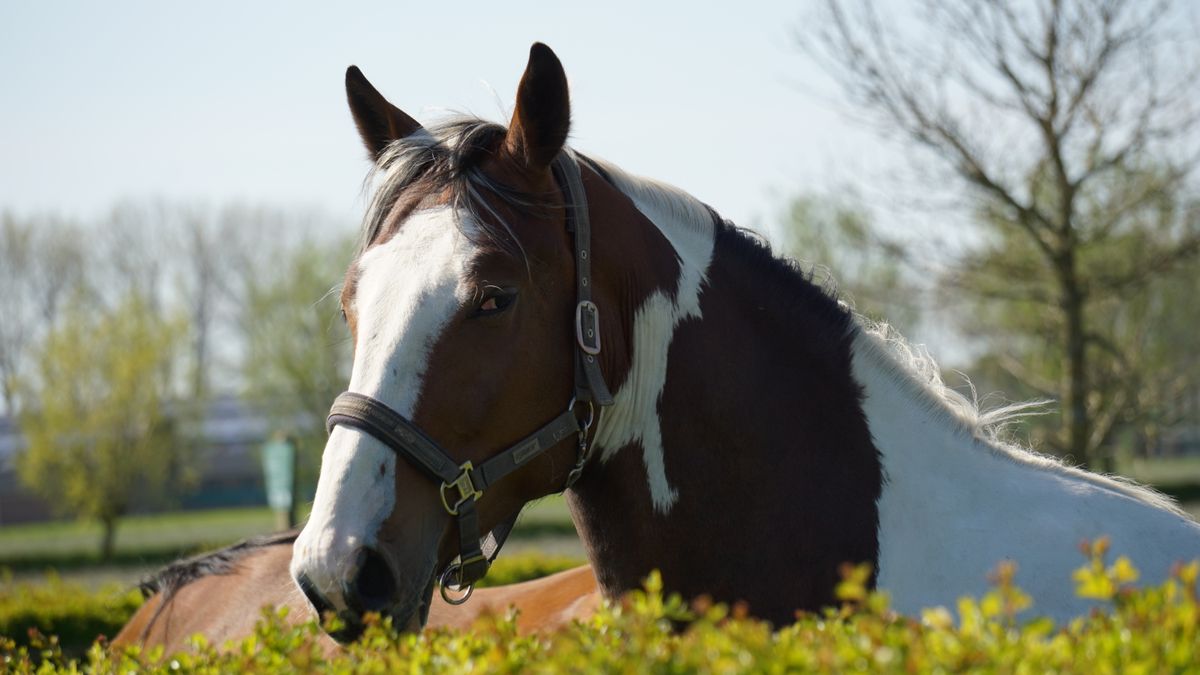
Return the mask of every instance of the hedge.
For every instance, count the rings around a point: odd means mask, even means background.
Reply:
[[[96,592],[88,592],[76,584],[65,583],[54,574],[49,574],[42,584],[14,584],[10,573],[6,571],[0,584],[0,636],[8,636],[11,645],[29,644],[31,629],[55,637],[67,654],[81,654],[100,636],[113,637],[142,604],[142,597],[139,591],[113,585]]]
[[[979,599],[964,598],[956,605],[957,617],[945,608],[927,610],[918,618],[889,612],[886,594],[866,592],[861,583],[869,576],[864,569],[848,569],[839,590],[844,606],[801,617],[795,624],[776,630],[727,607],[700,602],[687,605],[675,596],[663,596],[659,576],[651,575],[644,590],[601,608],[593,618],[546,635],[518,637],[511,617],[486,617],[468,632],[432,631],[418,636],[393,634],[386,621],[373,621],[362,639],[336,658],[324,659],[308,639],[319,627],[286,628],[277,615],[267,612],[255,633],[230,653],[221,655],[198,639],[195,653],[168,656],[132,649],[116,655],[95,644],[82,660],[67,659],[49,638],[25,649],[8,641],[0,645],[4,666],[15,673],[35,672],[39,667],[66,672],[324,672],[411,673],[640,672],[663,673],[706,672],[878,671],[885,672],[977,671],[992,672],[1200,672],[1200,600],[1196,597],[1200,562],[1178,566],[1163,585],[1137,590],[1132,587],[1138,571],[1124,558],[1105,564],[1106,542],[1088,546],[1088,561],[1075,575],[1076,592],[1105,603],[1105,608],[1058,627],[1046,619],[1024,620],[1032,601],[1015,586],[1013,565],[998,567],[992,590]]]

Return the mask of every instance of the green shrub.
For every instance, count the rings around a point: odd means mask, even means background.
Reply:
[[[113,637],[142,603],[141,594],[135,590],[123,589],[114,585],[97,592],[88,592],[76,585],[63,582],[55,575],[51,575],[41,584],[14,584],[6,573],[4,581],[0,586],[0,636],[6,636],[16,645],[26,645],[38,639],[30,634],[31,630],[47,635],[54,635],[64,651],[69,654],[83,654],[99,636]]]
[[[373,622],[362,639],[336,658],[324,659],[309,639],[318,629],[314,624],[292,629],[268,612],[254,635],[226,655],[199,641],[196,652],[159,660],[161,654],[145,654],[136,649],[112,655],[97,644],[81,662],[69,661],[48,641],[31,648],[0,644],[0,657],[10,672],[33,672],[40,665],[61,670],[84,669],[96,672],[168,671],[237,672],[607,672],[735,672],[846,671],[915,672],[981,670],[1005,672],[1200,672],[1200,606],[1196,584],[1200,563],[1179,567],[1163,585],[1138,591],[1128,585],[1137,572],[1124,559],[1107,566],[1102,543],[1090,549],[1091,560],[1076,576],[1077,592],[1109,602],[1108,608],[1059,627],[1046,620],[1019,622],[1016,617],[1031,601],[1013,584],[1013,566],[998,568],[992,590],[982,598],[960,600],[957,620],[945,609],[927,610],[921,618],[900,616],[888,610],[886,595],[864,592],[862,570],[849,570],[839,592],[846,603],[842,608],[800,618],[795,624],[776,631],[723,606],[700,603],[688,606],[675,596],[663,596],[658,575],[651,576],[644,591],[631,594],[621,602],[604,606],[594,617],[547,635],[518,637],[511,617],[485,617],[469,632],[433,631],[418,636],[393,634],[386,622]],[[675,630],[678,621],[689,621],[687,629]]]
[[[522,554],[498,558],[489,570],[487,575],[477,586],[482,587],[505,585],[542,577],[580,565],[586,562],[575,558],[560,556],[545,556],[534,554]]]

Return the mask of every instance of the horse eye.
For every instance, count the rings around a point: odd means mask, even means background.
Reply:
[[[480,303],[475,313],[476,316],[484,316],[498,314],[511,306],[516,298],[516,291],[507,289],[497,289],[493,288],[489,290]]]

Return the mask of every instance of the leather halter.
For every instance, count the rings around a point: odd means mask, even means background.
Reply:
[[[577,158],[566,149],[557,156],[551,167],[563,193],[568,231],[573,234],[576,269],[576,306],[573,326],[576,338],[574,395],[561,414],[531,434],[475,467],[470,460],[458,465],[445,450],[410,421],[377,399],[354,392],[344,392],[335,399],[325,425],[330,433],[339,424],[356,428],[373,436],[439,484],[443,508],[456,519],[459,537],[459,557],[440,574],[442,598],[452,604],[460,604],[469,598],[474,584],[485,576],[506,535],[481,542],[476,504],[487,488],[571,436],[577,436],[577,460],[567,477],[563,491],[577,481],[591,453],[587,434],[596,417],[596,407],[614,403],[595,358],[601,351],[599,311],[592,299],[590,224],[586,198]],[[465,593],[453,598],[446,593],[451,586]],[[485,556],[483,547],[495,549]]]

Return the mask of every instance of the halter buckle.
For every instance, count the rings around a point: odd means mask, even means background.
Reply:
[[[466,502],[477,499],[483,495],[482,491],[476,489],[470,474],[474,469],[472,462],[468,461],[459,466],[461,473],[450,483],[442,483],[439,492],[444,507],[449,514],[455,516],[459,514],[459,508]],[[452,507],[447,499],[446,492],[450,487],[458,490],[458,496]]]
[[[577,342],[581,350],[585,353],[592,356],[598,355],[601,350],[601,344],[598,307],[592,301],[584,300],[577,304],[575,315],[575,325]]]

